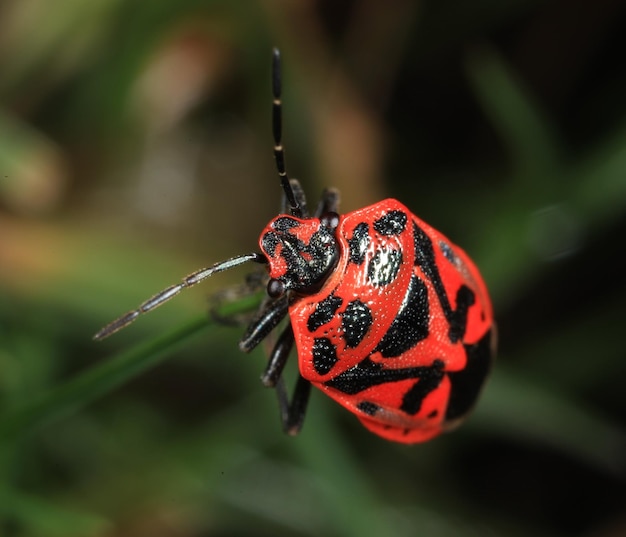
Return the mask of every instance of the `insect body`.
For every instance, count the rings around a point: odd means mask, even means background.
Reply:
[[[301,428],[312,384],[357,416],[366,428],[389,440],[407,443],[423,442],[457,425],[472,408],[489,371],[495,351],[495,333],[492,310],[486,287],[475,265],[463,251],[392,198],[341,216],[337,215],[338,195],[335,190],[326,190],[314,215],[309,216],[300,183],[287,177],[281,140],[280,55],[275,49],[273,68],[275,157],[285,196],[285,210],[266,226],[259,239],[261,253],[246,254],[198,271],[103,328],[94,338],[101,339],[128,325],[140,314],[155,308],[181,291],[216,273],[249,261],[265,264],[269,274],[268,297],[241,339],[240,349],[250,352],[288,315],[290,322],[278,338],[262,378],[264,385],[276,387],[284,430],[295,435]],[[295,343],[300,372],[291,399],[286,395],[281,374]]]

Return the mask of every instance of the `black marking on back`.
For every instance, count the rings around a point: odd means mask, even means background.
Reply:
[[[360,222],[354,229],[352,238],[348,239],[349,249],[349,258],[351,262],[357,265],[361,265],[364,261],[370,243],[369,228],[368,224],[364,222]]]
[[[313,355],[313,365],[316,372],[321,375],[324,375],[330,372],[338,360],[336,352],[336,348],[328,338],[322,337],[324,338],[315,338],[312,351]]]
[[[373,228],[380,234],[386,236],[399,235],[405,230],[407,221],[407,215],[403,212],[398,210],[394,210],[387,213],[374,222]]]
[[[377,286],[382,286],[387,285],[394,281],[398,274],[403,261],[402,252],[399,250],[383,248],[378,250],[370,261],[367,268],[368,277],[372,285]]]
[[[362,401],[357,404],[357,409],[370,416],[374,416],[380,409],[381,407],[373,402],[367,401]]]
[[[440,239],[439,243],[439,247],[442,252],[447,260],[454,265],[458,267],[459,261],[451,246],[451,245]]]
[[[452,343],[455,343],[463,338],[467,325],[467,316],[469,307],[475,303],[475,294],[470,288],[463,284],[457,291],[456,300],[457,309],[453,311],[450,319],[449,338]]]
[[[429,312],[428,293],[425,283],[413,274],[406,294],[396,317],[385,334],[374,350],[380,352],[383,357],[390,358],[399,356],[427,337],[429,332]]]
[[[438,359],[432,366],[421,366],[417,367],[393,369],[384,367],[379,363],[374,362],[368,357],[356,365],[324,383],[324,385],[335,389],[341,392],[349,395],[353,395],[372,387],[387,383],[410,379],[420,379],[423,377],[429,377],[433,375],[432,370],[442,368]]]
[[[346,343],[346,347],[354,348],[358,346],[369,330],[372,324],[373,320],[372,312],[368,306],[360,300],[356,299],[348,304],[345,310],[342,314],[342,326],[343,332],[342,336]]]
[[[444,376],[444,365],[443,361],[438,359],[434,361],[432,367],[428,368],[427,370],[413,386],[404,394],[400,409],[410,415],[415,415],[420,411],[422,404],[427,395],[437,388],[441,382]]]
[[[332,294],[316,304],[315,310],[309,317],[307,321],[307,328],[309,332],[313,332],[333,319],[336,312],[344,301],[339,297],[335,296]]]
[[[276,248],[280,241],[275,233],[271,232],[268,232],[263,235],[262,240],[262,246],[263,250],[267,252],[273,258],[275,255]]]
[[[475,403],[484,382],[490,370],[493,358],[491,345],[492,333],[490,329],[477,343],[470,345],[464,345],[467,356],[467,365],[462,371],[448,373],[451,384],[451,390],[446,415],[446,420],[453,420],[461,417],[468,413]]]
[[[274,220],[272,224],[272,228],[280,232],[286,233],[291,229],[300,225],[298,221],[288,216],[281,216],[283,217],[278,217]]]
[[[457,309],[453,311],[440,274],[435,261],[435,256],[431,238],[413,221],[415,254],[415,264],[421,268],[431,282],[450,327],[449,338],[451,342],[455,343],[464,337],[467,325],[467,315],[469,307],[476,301],[473,291],[463,284],[457,293]]]

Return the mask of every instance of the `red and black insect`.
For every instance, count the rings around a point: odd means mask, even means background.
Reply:
[[[289,434],[296,434],[302,426],[312,384],[357,416],[366,428],[389,440],[407,443],[422,442],[456,426],[471,410],[490,369],[495,354],[495,330],[491,303],[481,275],[467,254],[393,198],[344,215],[338,215],[338,192],[327,188],[313,215],[309,213],[300,183],[287,177],[282,142],[282,118],[280,53],[275,49],[273,55],[273,117],[274,153],[284,195],[283,211],[263,229],[259,242],[261,253],[249,253],[196,271],[103,328],[94,338],[100,340],[127,326],[140,315],[156,308],[183,290],[202,281],[212,275],[250,261],[265,265],[269,274],[268,295],[238,346],[249,353],[288,315],[289,323],[278,337],[261,380],[265,385],[276,388],[283,427]],[[283,387],[282,372],[295,343],[300,371],[291,399]]]

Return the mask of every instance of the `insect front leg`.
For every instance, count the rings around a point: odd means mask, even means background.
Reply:
[[[254,320],[251,322],[239,343],[239,348],[244,352],[249,352],[257,346],[281,321],[288,314],[288,298],[286,294],[276,299],[262,305]]]
[[[222,305],[232,303],[255,294],[265,288],[267,284],[268,278],[266,271],[255,271],[246,275],[245,282],[242,284],[232,286],[219,291],[213,294],[209,297],[209,316],[217,323],[227,326],[244,326],[250,323],[255,314],[250,312],[239,314],[222,314],[220,311]]]

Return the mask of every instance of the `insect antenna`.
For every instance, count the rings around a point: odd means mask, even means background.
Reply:
[[[286,171],[284,146],[282,144],[282,102],[281,98],[282,88],[281,61],[281,55],[278,48],[274,48],[272,59],[272,87],[273,95],[272,118],[272,126],[274,141],[274,155],[277,169],[281,184],[290,207],[290,211],[293,216],[299,217],[303,217],[303,211],[291,184]]]
[[[171,286],[159,292],[141,304],[135,309],[130,311],[111,322],[94,335],[93,340],[101,340],[124,328],[133,322],[141,315],[154,309],[168,301],[179,293],[184,289],[191,287],[201,282],[214,274],[230,269],[242,264],[250,261],[264,264],[268,262],[264,256],[258,253],[251,253],[231,258],[218,263],[210,267],[200,269],[188,275],[182,279],[180,283]]]

